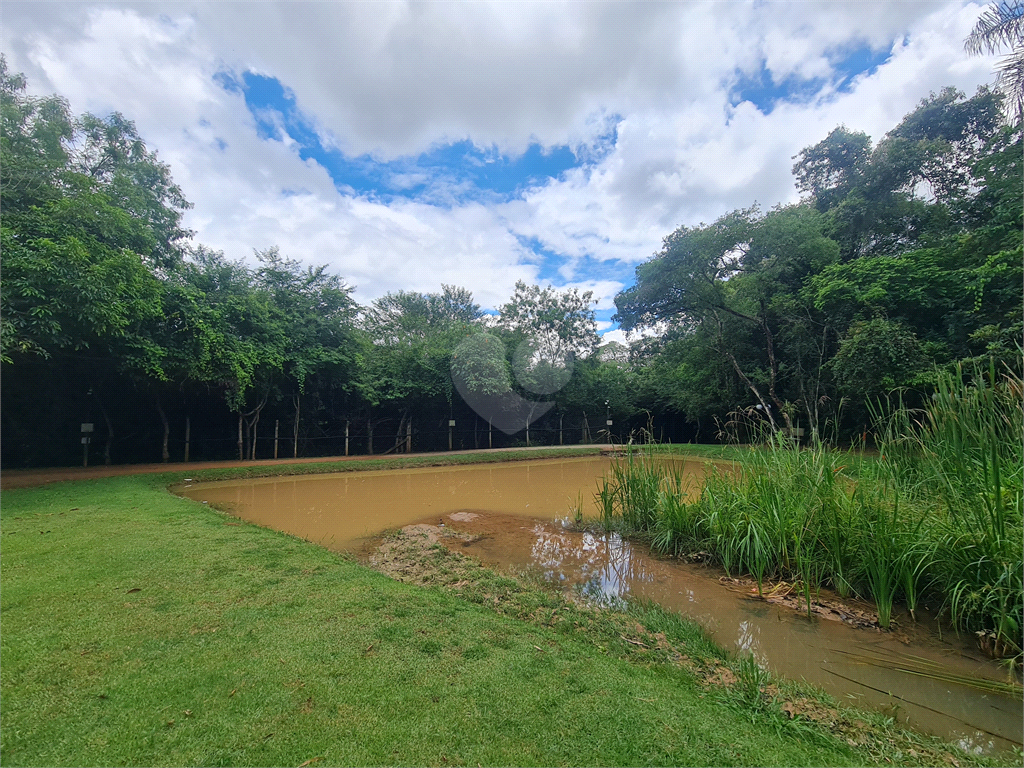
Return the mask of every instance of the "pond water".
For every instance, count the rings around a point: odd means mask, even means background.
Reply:
[[[577,505],[587,517],[598,514],[593,496],[599,479],[612,465],[607,457],[578,458],[187,484],[171,490],[255,523],[293,534],[335,550],[366,554],[382,532],[413,523],[439,523],[480,536],[477,540],[458,549],[492,566],[535,569],[543,577],[601,601],[614,602],[631,596],[649,599],[702,623],[721,646],[753,654],[762,665],[787,678],[808,681],[852,704],[884,709],[909,726],[960,742],[966,748],[981,752],[1006,749],[1022,743],[1022,700],[899,670],[900,666],[919,670],[930,664],[949,676],[1006,681],[1006,673],[965,639],[937,631],[925,611],[918,622],[897,614],[898,629],[893,632],[852,627],[843,623],[807,616],[751,597],[748,588],[721,580],[721,570],[658,558],[613,534],[596,534],[568,530],[567,519]],[[685,468],[696,490],[709,467],[703,461],[685,461]]]

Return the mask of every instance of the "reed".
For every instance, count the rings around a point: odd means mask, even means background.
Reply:
[[[922,410],[909,409],[898,393],[889,406],[873,405],[880,456],[876,462],[857,461],[857,483],[843,470],[857,458],[819,445],[801,450],[779,435],[768,435],[763,445],[751,451],[740,473],[711,472],[696,500],[686,501],[679,467],[663,461],[648,447],[632,451],[605,477],[598,494],[606,525],[651,534],[654,548],[667,553],[706,551],[731,574],[748,573],[761,585],[768,577],[801,581],[809,608],[812,590],[829,585],[844,596],[855,595],[875,601],[881,625],[889,626],[894,605],[901,600],[913,614],[924,597],[942,604],[957,629],[991,634],[994,648],[1011,657],[1021,657],[1024,601],[1024,526],[1022,520],[1024,477],[1021,437],[1024,414],[1022,377],[990,367],[987,371],[956,369],[936,376],[935,394]]]

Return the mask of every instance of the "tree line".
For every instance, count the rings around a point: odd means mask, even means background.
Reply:
[[[749,407],[780,428],[806,427],[807,439],[851,439],[867,423],[867,401],[904,387],[926,395],[935,368],[985,356],[1019,369],[1021,325],[1021,130],[1003,122],[1001,96],[983,88],[971,99],[952,89],[931,96],[879,141],[841,127],[795,157],[794,174],[804,198],[796,205],[734,211],[709,225],[680,228],[665,239],[663,249],[637,269],[636,283],[616,297],[617,319],[628,330],[654,329],[627,346],[600,343],[590,293],[520,284],[495,316],[484,312],[467,289],[446,285],[437,293],[395,291],[361,307],[342,277],[269,247],[247,264],[197,244],[181,222],[189,205],[168,170],[123,116],[73,115],[64,98],[28,96],[25,81],[0,59],[2,255],[0,330],[4,466],[63,464],[81,460],[80,423],[94,422],[92,460],[112,462],[191,458],[266,458],[272,450],[289,455],[457,448],[624,439],[645,425],[663,440],[713,439],[730,412]]]

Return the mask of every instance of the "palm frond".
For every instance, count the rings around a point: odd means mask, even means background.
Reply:
[[[980,16],[972,32],[965,41],[965,49],[971,55],[979,55],[985,53],[994,54],[1006,47],[1017,50],[1024,42],[1024,2],[1015,0],[993,3]]]

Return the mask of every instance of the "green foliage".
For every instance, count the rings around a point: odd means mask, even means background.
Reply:
[[[773,437],[767,445],[752,451],[735,473],[713,472],[696,500],[687,499],[676,467],[656,453],[636,452],[616,464],[597,492],[606,526],[653,534],[654,547],[669,553],[707,552],[729,572],[752,574],[760,585],[765,577],[801,581],[810,606],[812,590],[828,585],[842,594],[856,593],[875,601],[881,626],[889,626],[893,604],[901,599],[913,613],[923,595],[932,595],[947,608],[956,627],[991,634],[996,647],[1009,656],[1020,656],[1022,646],[1024,507],[1024,461],[1019,430],[1024,418],[1024,381],[1011,371],[996,377],[994,365],[987,373],[976,371],[968,381],[961,370],[937,375],[937,393],[918,414],[901,405],[877,416],[881,459],[854,482],[842,472],[854,457],[821,448],[798,450],[786,439]]]
[[[464,382],[470,391],[489,396],[501,397],[511,391],[509,369],[504,342],[494,334],[483,332],[472,334],[460,343],[453,355],[452,372]]]
[[[517,341],[529,339],[550,359],[564,358],[568,355],[583,357],[593,352],[598,343],[594,313],[591,307],[594,298],[591,291],[580,294],[576,288],[560,292],[549,286],[543,289],[536,285],[527,285],[521,281],[517,281],[513,295],[508,302],[499,308],[499,323],[502,328],[514,336]]]
[[[642,402],[677,409],[692,419],[720,417],[731,411],[757,404],[775,427],[805,423],[810,441],[821,440],[829,422],[846,435],[865,421],[864,400],[902,386],[929,387],[926,371],[934,364],[992,356],[1015,366],[1022,297],[1022,130],[1000,125],[1001,97],[982,87],[972,99],[949,87],[925,99],[874,147],[867,136],[841,127],[799,154],[793,169],[799,188],[809,196],[802,204],[761,214],[755,209],[733,211],[709,225],[680,228],[665,239],[662,252],[637,268],[637,284],[616,296],[617,318],[624,328],[659,328],[663,338],[636,344],[633,352],[642,378]]]
[[[60,97],[36,98],[27,96],[24,77],[8,73],[5,60],[0,57],[0,203],[3,207],[3,290],[1,360],[10,364],[18,353],[50,356],[58,351],[89,349],[108,352],[118,359],[120,368],[144,377],[162,379],[164,350],[143,331],[146,324],[161,313],[159,282],[153,268],[173,263],[183,231],[177,227],[187,203],[170,180],[168,168],[146,150],[133,125],[116,114],[104,120],[88,115],[74,118]]]
[[[861,398],[877,397],[895,389],[912,385],[929,364],[920,342],[912,331],[898,322],[877,318],[866,322],[858,321],[851,324],[845,337],[840,340],[839,350],[830,363],[837,383],[844,391]]]
[[[1009,47],[1010,53],[1002,58],[997,68],[996,85],[1007,98],[1007,112],[1010,119],[1019,125],[1024,118],[1024,4],[1018,0],[1000,0],[989,5],[978,19],[974,28],[965,42],[965,49],[970,55],[992,54]]]
[[[387,294],[374,302],[363,314],[362,323],[366,333],[366,342],[373,346],[364,350],[362,376],[359,386],[361,394],[371,407],[391,403],[402,403],[405,408],[414,405],[422,408],[443,403],[446,410],[451,405],[453,393],[451,375],[452,357],[458,344],[477,327],[482,316],[479,306],[473,303],[471,292],[452,286],[443,286],[442,292],[429,294],[402,291]]]

